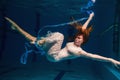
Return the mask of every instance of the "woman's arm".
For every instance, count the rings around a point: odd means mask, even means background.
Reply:
[[[11,27],[14,31],[15,30],[21,34],[28,40],[32,43],[34,43],[36,39],[37,38],[33,36],[28,33],[21,28],[19,28],[21,27],[17,25],[14,21],[7,17],[5,17],[6,20],[11,23]]]
[[[93,11],[89,16],[89,17],[85,23],[83,24],[82,29],[85,30],[92,19],[94,15]]]
[[[89,16],[89,17],[86,22],[82,25],[82,24],[77,22],[73,23],[70,23],[71,26],[75,27],[76,30],[81,30],[82,27],[82,30],[85,30],[92,19],[94,15],[93,11]],[[73,17],[72,16],[72,20],[75,21]]]
[[[120,65],[120,62],[111,58],[104,57],[96,54],[87,53],[86,51],[82,50],[79,52],[79,55],[82,57],[88,58],[93,60],[105,62],[109,62],[113,64],[117,67],[117,65]]]

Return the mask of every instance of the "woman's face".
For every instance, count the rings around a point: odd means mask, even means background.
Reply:
[[[80,47],[83,42],[84,42],[83,35],[79,35],[75,38],[74,43],[75,45],[79,47]]]

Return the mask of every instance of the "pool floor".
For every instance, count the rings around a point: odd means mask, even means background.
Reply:
[[[23,64],[15,65],[11,65],[13,66],[7,65],[1,65],[0,72],[0,80],[103,80],[101,76],[95,72],[95,70],[88,66],[81,64],[77,64],[67,65],[64,63],[30,63],[32,64],[21,65]]]

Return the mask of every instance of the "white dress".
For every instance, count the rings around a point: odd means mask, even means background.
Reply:
[[[46,42],[45,43],[43,46],[44,50],[47,52],[46,56],[49,61],[56,62],[60,60],[60,57],[58,57],[59,52],[61,51],[61,47],[64,39],[64,35],[58,32],[53,32],[55,33],[48,34],[47,37],[45,37]]]
[[[70,50],[69,51],[71,52],[68,52],[68,50],[66,46],[62,49],[61,48],[64,38],[63,34],[62,34],[58,32],[53,32],[55,33],[52,33],[45,37],[45,41],[46,39],[44,46],[43,44],[43,49],[47,52],[46,56],[48,60],[52,62],[56,62],[67,59],[72,59],[78,57],[78,55],[75,55],[81,50],[80,46],[79,48],[75,48],[74,44],[73,46],[74,43],[72,42],[71,44],[71,42],[66,44],[69,46]]]

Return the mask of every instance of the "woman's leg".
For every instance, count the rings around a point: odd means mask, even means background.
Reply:
[[[7,17],[5,17],[6,20],[11,23],[11,27],[14,31],[15,30],[21,34],[28,40],[31,41],[29,42],[34,44],[35,40],[36,42],[36,37],[33,36],[28,33],[21,28],[19,28],[21,27],[17,25],[14,21]]]
[[[56,62],[60,60],[59,53],[61,50],[61,48],[64,38],[63,34],[62,34],[58,32],[54,32],[56,33],[52,33],[52,35],[48,37],[46,37],[46,40],[44,41],[46,41],[44,45],[47,47],[48,47],[48,52],[47,50],[48,54],[46,54],[46,56],[49,61]]]

